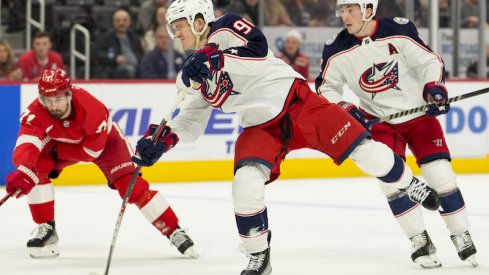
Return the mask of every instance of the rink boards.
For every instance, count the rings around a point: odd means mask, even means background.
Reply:
[[[234,143],[241,130],[237,118],[234,114],[226,114],[214,109],[204,134],[197,142],[190,144],[181,143],[167,154],[154,167],[142,169],[147,180],[158,182],[199,181],[231,180],[233,173],[233,161]],[[86,89],[107,105],[111,112],[113,120],[117,122],[133,146],[143,134],[150,123],[158,123],[176,97],[175,84],[170,82],[135,82],[116,81],[112,82],[83,82],[75,84]],[[489,96],[484,95],[454,103],[450,112],[445,116],[440,117],[452,155],[454,168],[457,173],[489,173],[489,137],[488,124]],[[19,125],[19,115],[37,95],[36,84],[18,84],[8,86],[0,85],[2,97],[0,104],[0,120],[2,127],[2,133],[0,137],[0,178],[4,178],[14,168],[11,162],[11,154],[14,147]],[[301,150],[290,154],[282,165],[282,178],[308,178],[360,176],[364,175],[348,160],[340,167],[335,166],[330,158],[311,150]],[[88,184],[97,184],[106,183],[102,173],[92,164],[78,164],[66,169],[55,183],[65,185]],[[476,90],[489,86],[489,81],[452,81],[447,84],[450,97]],[[409,157],[411,167],[415,166],[413,159]],[[350,101],[357,102],[351,96]]]

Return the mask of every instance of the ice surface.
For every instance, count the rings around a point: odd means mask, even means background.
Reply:
[[[273,274],[284,275],[402,274],[444,275],[457,274],[489,274],[489,175],[466,175],[457,177],[467,205],[471,225],[471,234],[478,250],[479,267],[473,268],[459,260],[443,221],[437,213],[424,211],[426,226],[438,250],[438,255],[443,264],[443,268],[432,270],[423,270],[410,260],[410,243],[392,217],[385,200],[374,178],[355,178],[277,181],[268,186],[266,193],[270,227],[273,232],[272,247],[272,257]],[[202,182],[198,183],[153,184],[153,188],[162,192],[179,217],[181,226],[188,229],[202,257],[195,260],[186,258],[149,224],[133,205],[127,208],[114,252],[110,274],[223,275],[239,274],[249,261],[244,255],[236,252],[239,242],[232,206],[230,182]],[[27,255],[26,243],[34,227],[25,198],[8,200],[0,209],[1,222],[0,227],[0,274],[45,275],[103,273],[117,216],[121,203],[118,193],[103,186],[80,186],[76,187],[56,187],[56,220],[61,256],[54,259],[34,260]],[[6,194],[2,187],[0,195]]]

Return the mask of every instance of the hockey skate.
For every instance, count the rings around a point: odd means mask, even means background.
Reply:
[[[459,257],[462,261],[466,261],[470,263],[473,267],[477,267],[479,265],[478,264],[475,258],[475,255],[477,251],[470,235],[468,231],[465,232],[459,235],[451,235],[451,239],[455,246],[457,250]]]
[[[194,247],[194,244],[192,240],[186,232],[178,226],[177,227],[170,235],[167,235],[167,237],[174,246],[178,249],[181,254],[186,255],[192,258],[197,258],[200,256],[197,252]]]
[[[412,252],[411,257],[413,261],[419,265],[424,268],[437,268],[442,266],[441,262],[436,255],[436,248],[432,242],[426,230],[410,238],[412,245]]]
[[[29,253],[32,258],[53,258],[59,256],[59,250],[57,244],[58,240],[58,236],[55,229],[55,220],[45,223],[39,224],[35,231],[37,231],[34,237],[27,242],[27,245]]]
[[[241,272],[241,275],[267,275],[271,274],[272,270],[270,259],[270,249],[271,231],[269,231],[267,240],[268,240],[269,247],[266,249],[260,252],[249,254],[247,255],[250,259],[248,266]]]
[[[406,193],[411,200],[420,204],[425,208],[433,211],[437,210],[440,206],[440,199],[438,193],[424,182],[415,177],[413,177],[411,182],[409,186],[405,188],[400,190]]]

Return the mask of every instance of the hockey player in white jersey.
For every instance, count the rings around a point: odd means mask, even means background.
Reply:
[[[213,107],[228,113],[235,111],[244,129],[236,141],[232,192],[236,223],[243,245],[250,260],[242,275],[271,274],[270,253],[271,233],[268,226],[267,208],[264,202],[265,185],[275,180],[280,175],[280,164],[289,151],[305,148],[315,149],[329,155],[339,166],[348,156],[367,174],[377,177],[397,190],[401,190],[428,209],[435,210],[440,206],[437,193],[423,182],[412,176],[411,170],[404,164],[403,160],[383,144],[369,139],[369,132],[340,106],[332,104],[312,91],[305,80],[288,65],[276,57],[268,47],[266,39],[259,29],[237,14],[227,14],[215,19],[211,0],[177,0],[170,5],[166,15],[171,36],[178,38],[186,50],[197,49],[184,64],[177,78],[177,86],[180,93],[185,93],[185,98],[178,116],[168,124],[156,144],[143,137],[136,145],[141,158],[132,158],[139,165],[150,166],[179,141],[191,142],[203,134]]]
[[[461,192],[457,186],[455,175],[450,164],[450,155],[441,126],[435,116],[448,112],[449,106],[438,108],[434,103],[444,103],[449,98],[444,84],[445,74],[443,61],[419,36],[415,24],[404,18],[375,18],[378,0],[337,0],[337,15],[342,17],[346,28],[328,41],[324,47],[320,74],[316,80],[316,91],[331,102],[337,102],[362,122],[419,106],[431,101],[425,114],[413,114],[374,125],[371,129],[372,138],[387,145],[396,153],[405,158],[406,144],[411,149],[428,184],[440,194],[442,208],[439,212],[446,224],[460,259],[469,261],[473,266],[478,266],[475,257],[476,249],[468,231],[469,225],[464,201]],[[417,204],[391,185],[380,182],[380,186],[398,223],[412,243],[412,260],[426,268],[440,267],[441,263],[436,255],[436,249],[425,228],[421,210]],[[341,101],[345,82],[360,100],[359,109],[351,103]]]

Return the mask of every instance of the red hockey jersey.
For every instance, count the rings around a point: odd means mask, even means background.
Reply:
[[[21,125],[16,145],[13,156],[13,161],[16,166],[23,165],[35,171],[36,164],[40,154],[44,147],[52,140],[58,141],[57,146],[57,152],[59,159],[74,161],[83,161],[90,162],[100,156],[106,144],[107,138],[112,126],[112,122],[108,110],[106,106],[82,88],[73,86],[72,107],[71,115],[64,119],[57,119],[53,118],[37,99],[30,104],[26,110],[22,113],[20,121]]]

